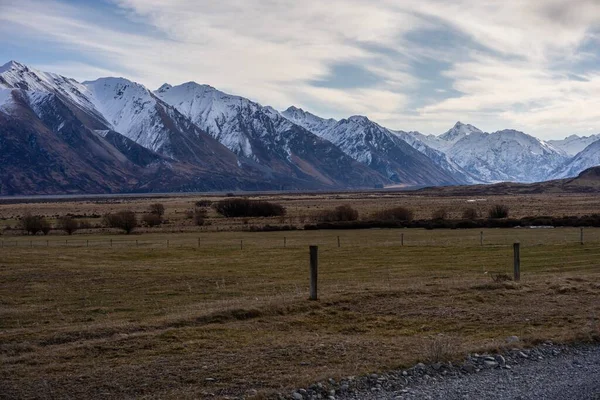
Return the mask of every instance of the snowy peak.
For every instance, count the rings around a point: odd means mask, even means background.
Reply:
[[[582,151],[591,144],[599,140],[600,140],[600,134],[593,134],[595,135],[585,136],[571,135],[561,140],[551,140],[547,142],[556,148],[560,149],[569,155],[574,156]]]
[[[472,134],[484,134],[481,130],[469,124],[463,124],[462,122],[458,121],[450,130],[439,136],[439,139],[443,140],[452,144],[456,143],[463,138]]]
[[[158,93],[162,93],[167,91],[171,89],[173,86],[167,83],[165,83],[159,87],[156,91]]]
[[[288,120],[318,135],[322,131],[335,124],[337,121],[333,119],[328,119],[322,118],[295,106],[291,106],[280,114]]]

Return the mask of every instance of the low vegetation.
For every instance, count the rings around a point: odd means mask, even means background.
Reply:
[[[349,205],[341,205],[331,210],[325,210],[319,213],[318,219],[323,222],[340,222],[355,221],[359,219],[359,214],[357,210],[353,208]]]
[[[132,211],[128,210],[107,214],[103,217],[103,221],[106,227],[115,228],[122,230],[127,234],[130,234],[138,225],[136,214]]]
[[[71,235],[75,232],[80,229],[80,222],[76,219],[72,217],[68,216],[64,216],[59,218],[58,218],[56,227],[69,235]]]
[[[464,209],[462,215],[462,219],[469,220],[474,220],[479,218],[479,213],[476,208],[470,207]]]
[[[213,204],[214,209],[223,216],[227,218],[254,217],[271,217],[282,216],[286,214],[285,208],[280,204],[264,201],[253,200],[242,198],[232,198],[230,199],[225,199]]]
[[[413,220],[414,215],[413,211],[404,207],[394,207],[379,211],[373,215],[373,219],[381,221],[398,221],[409,222]]]
[[[497,219],[508,218],[509,214],[509,209],[506,205],[498,204],[489,209],[488,216],[491,219]]]

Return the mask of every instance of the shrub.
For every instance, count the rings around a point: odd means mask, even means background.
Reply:
[[[269,217],[285,215],[286,211],[284,207],[278,204],[265,201],[254,201],[247,199],[225,199],[213,204],[213,206],[217,212],[227,218],[242,217]]]
[[[477,209],[471,207],[463,210],[462,217],[463,219],[470,220],[474,220],[478,218],[479,217]]]
[[[49,226],[49,225],[43,216],[36,215],[32,215],[28,213],[21,218],[19,225],[21,229],[22,229],[29,234],[34,235],[43,230],[45,226]]]
[[[432,213],[432,219],[435,220],[443,220],[447,219],[448,215],[447,210],[444,208],[440,208]]]
[[[142,218],[142,219],[146,226],[151,227],[153,227],[161,225],[163,221],[161,215],[155,213],[151,213],[149,214],[145,214]]]
[[[80,228],[80,223],[75,219],[69,216],[64,216],[60,218],[59,218],[57,222],[57,226],[59,230],[60,229],[64,231],[69,235],[71,235]]]
[[[202,208],[196,208],[194,212],[194,221],[197,226],[203,226],[205,223],[205,219],[207,216],[207,210]]]
[[[41,231],[44,235],[47,235],[50,231],[52,229],[50,223],[44,218],[42,218]]]
[[[199,200],[195,202],[195,206],[199,208],[208,207],[212,206],[213,202],[210,200]]]
[[[122,229],[127,234],[131,233],[137,226],[137,221],[135,213],[132,211],[126,210],[128,211],[122,211],[115,213],[110,213],[105,215],[103,219],[104,224],[108,227]]]
[[[159,203],[154,203],[149,206],[149,210],[151,214],[154,214],[160,216],[158,217],[162,217],[164,215],[165,209],[163,204]]]
[[[354,221],[358,220],[359,214],[357,210],[353,208],[349,205],[341,205],[332,210],[326,210],[321,212],[319,216],[319,220],[326,222],[333,222]]]
[[[499,204],[495,205],[489,210],[488,215],[490,219],[498,219],[507,218],[509,215],[509,208],[504,205]]]
[[[395,208],[385,209],[380,211],[375,214],[374,217],[376,220],[387,221],[412,221],[413,217],[413,212],[407,208],[401,207],[393,207]]]

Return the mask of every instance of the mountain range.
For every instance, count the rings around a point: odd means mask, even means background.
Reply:
[[[84,82],[42,71],[12,61],[0,67],[0,195],[142,192],[260,190],[329,190],[399,186],[427,186],[473,184],[505,181],[532,182],[575,176],[585,169],[600,164],[600,135],[581,137],[573,135],[565,139],[545,142],[519,131],[507,130],[489,133],[460,122],[440,136],[387,129],[364,116],[352,116],[341,120],[325,119],[293,106],[281,112],[239,96],[227,94],[207,85],[190,82],[175,86],[165,84],[154,91],[128,79],[110,77]]]

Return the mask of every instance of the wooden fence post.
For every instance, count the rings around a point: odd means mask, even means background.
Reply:
[[[86,240],[86,247],[89,247],[89,240]]]
[[[110,239],[110,246],[111,248],[113,244],[113,240],[111,239]]]
[[[402,233],[401,236],[401,246],[404,246],[404,233]]]
[[[284,238],[284,249],[286,247],[287,243],[286,244],[287,241],[285,235]]]
[[[318,246],[309,246],[310,252],[310,300],[318,300],[317,286],[318,274]]]
[[[199,249],[201,244],[201,240],[199,237],[197,240],[197,246]]]
[[[514,280],[519,282],[520,278],[520,243],[514,243],[513,247],[514,253]]]
[[[583,245],[584,245],[584,229],[582,226],[580,229],[580,244]]]
[[[244,239],[240,240],[240,250],[243,250],[243,240]]]
[[[480,245],[483,246],[483,242],[484,234],[482,230],[480,233]]]
[[[337,236],[337,243],[339,249],[341,247],[340,240],[340,236]]]
[[[166,240],[166,247],[169,248],[169,240]]]

